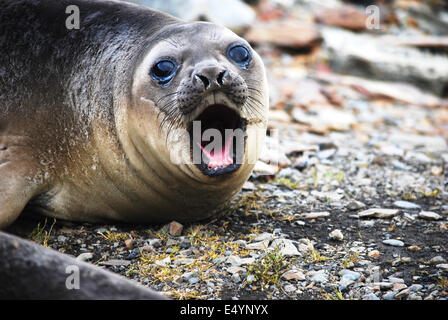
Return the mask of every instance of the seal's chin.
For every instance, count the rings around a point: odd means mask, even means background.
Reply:
[[[243,162],[246,142],[246,132],[247,120],[243,119],[234,109],[222,104],[213,104],[209,106],[192,121],[189,128],[191,140],[191,150],[193,162],[202,173],[208,176],[217,176],[229,174],[237,170]],[[200,128],[200,137],[199,134],[199,126]]]

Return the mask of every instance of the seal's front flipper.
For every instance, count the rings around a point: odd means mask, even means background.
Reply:
[[[30,173],[29,167],[25,166],[24,163],[17,163],[5,160],[0,157],[0,230],[6,227],[16,220],[30,199],[35,195],[38,190],[37,186],[33,182],[30,178],[29,171]]]

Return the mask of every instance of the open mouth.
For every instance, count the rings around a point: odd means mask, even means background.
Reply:
[[[190,125],[189,131],[191,140],[191,149],[193,161],[202,173],[209,176],[216,176],[230,173],[236,171],[240,166],[244,158],[246,138],[245,131],[246,131],[247,121],[239,116],[237,112],[227,106],[220,104],[214,104],[207,107]]]

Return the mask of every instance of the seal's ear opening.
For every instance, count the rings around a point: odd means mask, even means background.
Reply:
[[[244,153],[245,137],[241,137],[241,132],[245,132],[246,124],[236,111],[224,105],[219,104],[215,104],[206,108],[193,122],[200,122],[200,136],[190,132],[192,140],[192,149],[199,150],[201,154],[200,164],[195,162],[202,173],[211,176],[221,175],[232,172],[238,169],[242,162],[242,157],[241,153]]]

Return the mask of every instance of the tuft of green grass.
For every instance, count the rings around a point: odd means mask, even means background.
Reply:
[[[439,276],[438,279],[438,286],[443,290],[444,290],[448,289],[448,278],[442,277],[444,276]]]
[[[39,243],[45,247],[49,247],[48,242],[50,241],[51,237],[50,235],[54,226],[56,222],[56,220],[54,217],[53,222],[48,231],[46,230],[45,230],[47,223],[47,219],[46,217],[42,228],[40,222],[38,224],[28,236],[29,239],[35,242]]]
[[[335,287],[333,293],[326,293],[323,295],[323,299],[328,300],[345,300],[345,299],[342,294],[341,291],[336,288]]]
[[[308,253],[308,257],[307,261],[310,263],[324,262],[324,261],[328,260],[328,257],[325,256],[320,254],[317,250],[314,249],[310,249]]]
[[[298,183],[295,182],[288,178],[283,177],[276,179],[272,180],[272,183],[280,184],[280,185],[292,190],[296,189],[300,188],[299,187]]]
[[[129,234],[125,233],[114,232],[110,232],[108,229],[105,234],[101,232],[97,232],[106,240],[112,242],[118,242],[122,240],[126,240],[131,237],[130,236]]]
[[[265,256],[258,261],[248,266],[247,275],[253,275],[256,281],[260,281],[262,285],[261,287],[263,288],[270,284],[278,285],[279,280],[281,275],[285,270],[289,264],[284,258],[281,252],[279,246],[270,251],[266,251]]]
[[[343,260],[342,259],[341,266],[345,269],[347,269],[348,268],[359,261],[359,253],[357,252],[349,252]]]
[[[258,213],[263,212],[263,208],[262,203],[267,199],[259,193],[261,192],[257,190],[252,193],[246,193],[242,195],[234,205],[234,209],[239,210],[237,209],[242,209],[244,215],[248,216],[252,214],[256,215],[258,220]]]

